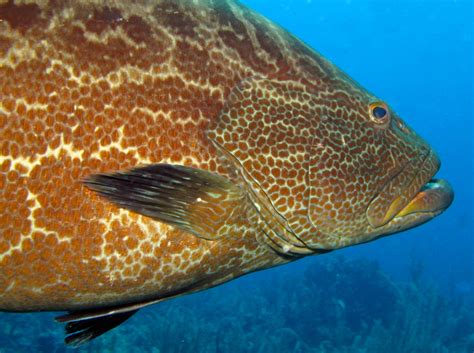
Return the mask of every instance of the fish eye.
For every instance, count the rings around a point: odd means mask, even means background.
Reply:
[[[378,107],[377,105],[372,111],[375,118],[379,119],[383,119],[387,115],[387,111],[382,107]]]
[[[388,108],[386,104],[382,102],[376,102],[371,104],[370,103],[369,110],[370,116],[373,121],[378,124],[383,124],[387,123],[390,119],[390,113]]]

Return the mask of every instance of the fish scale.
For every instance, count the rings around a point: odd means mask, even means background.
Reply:
[[[421,224],[442,212],[452,201],[453,193],[446,181],[429,181],[439,168],[439,160],[428,144],[413,132],[385,103],[364,89],[331,63],[283,29],[237,2],[224,0],[168,1],[97,1],[87,0],[58,2],[30,1],[0,1],[0,309],[10,311],[62,310],[70,312],[58,320],[69,321],[66,343],[79,344],[94,338],[122,323],[141,307],[223,283],[244,274],[373,239]]]

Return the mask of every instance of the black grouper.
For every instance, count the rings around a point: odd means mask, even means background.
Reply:
[[[250,272],[289,262],[295,259],[369,241],[419,225],[446,210],[454,195],[446,181],[432,179],[439,167],[439,159],[427,143],[411,130],[385,102],[365,90],[327,60],[284,30],[236,2],[220,0],[138,1],[8,1],[0,1],[0,309],[7,311],[69,311],[57,320],[67,322],[68,344],[85,342],[122,323],[141,307],[173,297],[209,288]]]

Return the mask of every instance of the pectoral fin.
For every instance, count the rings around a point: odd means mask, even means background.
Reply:
[[[162,164],[156,164],[110,174],[98,174],[88,177],[84,182],[87,187],[119,206],[140,214],[177,227],[199,237],[211,240],[219,238],[227,234],[225,225],[234,217],[242,203],[244,196],[240,188],[227,179],[223,177],[204,170],[176,165]]]

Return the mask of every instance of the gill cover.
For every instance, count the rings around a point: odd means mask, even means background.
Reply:
[[[208,136],[225,156],[232,169],[236,170],[243,184],[266,223],[276,234],[273,241],[282,241],[281,248],[294,247],[307,252],[316,235],[316,230],[308,220],[308,201],[311,193],[308,185],[311,155],[311,146],[317,129],[318,103],[315,97],[305,92],[303,87],[295,82],[278,82],[263,78],[253,77],[242,82],[231,92],[226,105],[215,125],[209,129]]]

